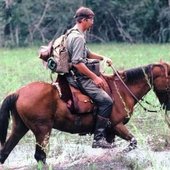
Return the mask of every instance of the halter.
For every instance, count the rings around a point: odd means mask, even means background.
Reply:
[[[170,75],[168,75],[168,67],[167,64],[165,64],[163,65],[162,61],[161,64],[157,64],[156,66],[159,66],[163,68],[165,72],[164,73],[165,74],[165,78],[166,78],[166,89],[165,89],[167,93],[169,94],[168,92],[170,92],[170,86],[167,85],[170,84]],[[161,65],[162,64],[162,65]]]
[[[168,102],[170,102],[170,86],[167,85],[170,84],[170,76],[168,75],[168,66],[166,64],[165,65],[162,65],[165,71],[165,78],[166,78],[166,92],[167,92],[167,96],[168,96]],[[169,105],[170,105],[169,103],[168,103],[168,105],[166,105],[165,112],[167,116],[167,107],[168,107],[168,109],[170,109],[169,107],[170,107]],[[166,103],[167,104],[167,103]]]
[[[168,110],[170,110],[170,86],[167,85],[170,84],[170,75],[168,75],[168,66],[166,64],[161,66],[163,67],[165,71],[166,85],[166,90],[168,98],[168,101],[165,105],[164,103],[165,107],[165,119],[167,123],[168,127],[170,127],[170,122],[168,114]]]
[[[166,64],[167,67],[164,66],[166,78],[167,82],[166,80],[167,83],[165,84],[167,84],[166,91],[169,92],[170,92],[170,86],[168,86],[169,83],[170,85],[170,76],[168,74],[168,66]],[[170,93],[168,93],[168,94],[169,94]]]
[[[140,101],[133,93],[128,87],[122,79],[115,68],[114,69],[113,65],[109,66],[111,67],[113,71],[119,79],[124,86],[132,96],[137,102],[144,110],[144,111],[153,112],[158,112],[161,110],[161,106],[159,110],[152,110],[148,109],[142,105]],[[150,78],[147,73],[145,73],[144,69],[142,69],[145,76],[145,78],[147,82],[150,89],[152,89],[153,85],[153,72],[151,70],[153,65],[151,65],[150,68]],[[153,106],[152,104],[142,98],[141,100],[145,102],[147,104]]]

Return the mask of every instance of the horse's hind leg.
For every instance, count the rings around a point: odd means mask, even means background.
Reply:
[[[51,135],[51,130],[52,128],[51,123],[43,123],[45,124],[41,123],[37,123],[36,126],[32,130],[36,138],[36,149],[35,154],[34,156],[37,161],[37,162],[42,161],[45,165],[46,161],[46,153],[48,148],[50,133]]]
[[[5,143],[0,152],[0,163],[4,163],[6,159],[10,153],[17,144],[21,138],[25,135],[28,130],[28,129],[23,122],[19,116],[15,114],[13,118],[13,123],[12,132],[9,137],[7,141]]]

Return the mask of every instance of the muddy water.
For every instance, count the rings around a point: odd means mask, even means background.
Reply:
[[[105,149],[92,149],[90,144],[82,144],[70,143],[66,144],[60,143],[56,143],[54,140],[50,146],[47,161],[47,165],[42,168],[43,169],[52,170],[50,169],[57,170],[80,170],[78,169],[87,170],[91,170],[95,169],[100,170],[112,170],[110,169],[117,170],[132,170],[136,169],[138,170],[143,169],[152,170],[150,169],[157,170],[169,170],[170,164],[170,151],[155,152],[151,151],[148,147],[139,146],[137,149],[125,154],[121,151],[126,147],[127,143],[123,141],[116,141],[117,147],[111,150]],[[16,148],[12,152],[6,161],[4,165],[0,165],[0,170],[4,169],[5,170],[30,170],[37,169],[37,164],[34,158],[34,145],[32,141],[28,143],[24,143],[18,144]]]
[[[15,169],[18,170],[16,169],[21,169],[27,167],[31,167],[29,166],[36,163],[36,161],[34,159],[34,148],[33,144],[27,143],[23,143],[25,144],[18,144],[6,160],[4,164],[1,168],[3,167],[3,169],[13,169],[11,170]]]

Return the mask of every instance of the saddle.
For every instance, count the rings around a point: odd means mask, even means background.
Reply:
[[[94,113],[96,109],[96,105],[95,104],[90,97],[84,94],[78,89],[70,85],[69,84],[66,79],[65,76],[61,75],[58,75],[57,80],[57,82],[59,85],[61,93],[61,99],[66,103],[68,108],[71,112],[71,113],[76,114],[90,113]],[[105,83],[107,87],[105,88],[109,89],[107,83]]]

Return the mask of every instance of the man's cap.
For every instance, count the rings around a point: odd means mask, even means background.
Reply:
[[[89,18],[94,17],[94,12],[89,8],[84,7],[80,7],[76,12],[75,16],[73,17],[76,18]]]

